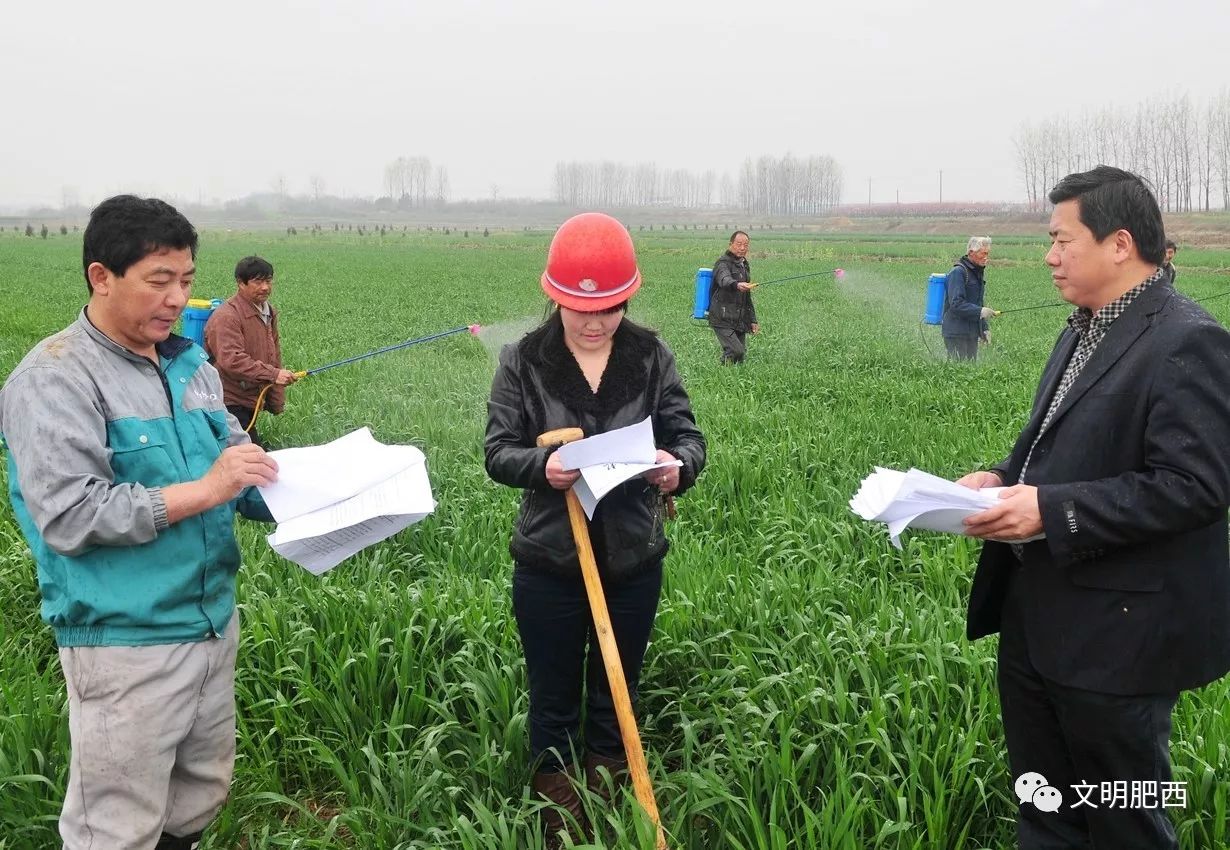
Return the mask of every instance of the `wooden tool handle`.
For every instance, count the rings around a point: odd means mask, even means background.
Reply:
[[[566,427],[546,432],[540,435],[537,439],[536,443],[538,447],[553,447],[580,440],[584,438],[584,433],[581,428],[571,427]]]
[[[567,507],[595,629],[607,675],[636,798],[649,815],[657,830],[657,850],[666,850],[667,846],[630,698],[629,692],[588,532],[587,518],[575,492],[570,488],[566,494]]]
[[[606,671],[636,798],[649,815],[657,831],[656,850],[667,850],[667,845],[631,703],[629,692],[598,571],[590,537],[587,518],[575,492],[571,488],[565,493],[568,514],[597,637]],[[553,447],[583,439],[585,434],[580,428],[568,427],[553,430],[540,435],[535,442],[540,447]]]

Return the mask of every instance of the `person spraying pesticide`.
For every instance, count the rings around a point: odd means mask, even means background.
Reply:
[[[226,408],[243,425],[254,443],[266,448],[256,427],[258,405],[275,415],[282,413],[285,402],[285,388],[297,380],[300,374],[283,367],[277,311],[270,302],[275,271],[271,263],[259,256],[249,256],[240,260],[235,268],[236,294],[216,309],[205,325],[204,346],[221,377]]]
[[[992,239],[987,236],[973,236],[967,242],[967,254],[959,259],[947,276],[946,291],[942,322],[942,333],[949,359],[976,360],[978,344],[990,344],[989,320],[999,314],[984,304],[985,286],[985,268],[989,258]]]
[[[746,258],[750,242],[748,234],[743,231],[736,231],[732,234],[728,248],[714,264],[707,319],[722,349],[721,360],[722,365],[742,363],[746,355],[746,334],[758,334],[760,327],[751,295],[754,285],[751,281],[750,265]]]

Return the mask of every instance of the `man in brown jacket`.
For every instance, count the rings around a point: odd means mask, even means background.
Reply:
[[[282,367],[277,313],[269,302],[275,272],[268,260],[255,256],[247,256],[237,264],[235,272],[238,293],[214,310],[205,327],[205,347],[221,377],[226,407],[245,427],[252,423],[249,433],[253,442],[263,447],[253,420],[257,399],[264,385],[274,384],[265,397],[264,409],[275,415],[284,409],[286,386],[296,381],[296,373]]]

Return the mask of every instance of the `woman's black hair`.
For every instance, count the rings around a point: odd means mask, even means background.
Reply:
[[[564,333],[561,315],[557,304],[548,300],[545,317],[542,323],[523,337],[521,343],[523,350],[532,353],[540,362],[549,362],[551,358],[550,351],[558,351],[559,347],[564,345]],[[626,333],[639,340],[657,340],[657,331],[628,319],[626,314],[617,331],[617,335]],[[625,301],[606,310],[596,312],[607,313],[622,311],[626,313],[630,301]]]

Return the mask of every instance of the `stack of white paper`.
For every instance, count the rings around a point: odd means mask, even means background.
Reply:
[[[865,478],[855,496],[849,503],[852,511],[864,519],[886,523],[894,547],[901,549],[900,535],[907,528],[912,528],[963,534],[963,519],[997,504],[1002,486],[975,490],[912,468],[907,473],[876,467],[875,472]]]
[[[599,501],[619,484],[653,469],[682,465],[682,461],[678,460],[656,463],[656,450],[651,418],[647,417],[643,422],[563,445],[559,450],[562,466],[567,470],[579,469],[581,476],[573,486],[587,517],[592,520]]]
[[[435,506],[422,452],[417,447],[381,444],[366,426],[329,443],[318,446],[280,450],[270,453],[279,466],[277,483],[260,489],[266,504],[280,525],[267,539],[274,551],[319,575],[364,548],[389,537],[430,514]]]

